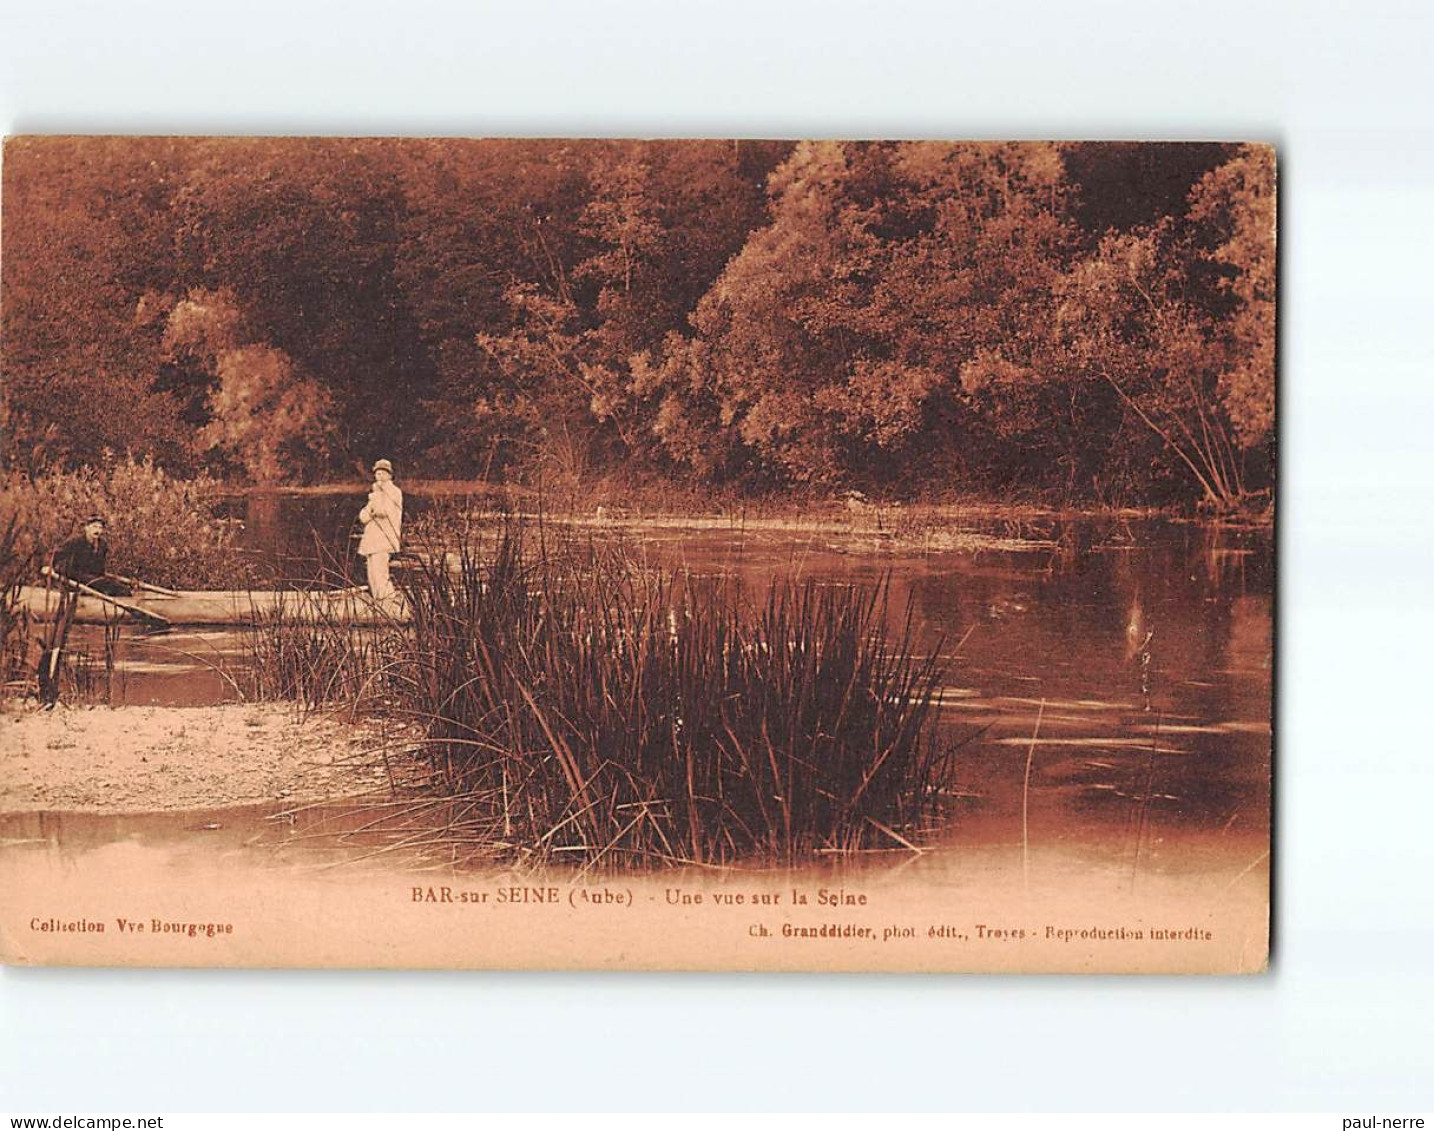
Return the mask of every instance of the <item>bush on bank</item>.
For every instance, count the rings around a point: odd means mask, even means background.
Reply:
[[[0,527],[13,520],[16,528],[9,553],[21,562],[28,561],[34,575],[55,548],[78,532],[89,514],[103,514],[108,525],[109,565],[114,573],[138,577],[155,584],[184,588],[231,587],[245,583],[244,563],[237,551],[235,530],[215,513],[224,490],[219,481],[204,475],[191,479],[177,479],[149,460],[130,456],[72,470],[47,470],[32,476],[12,474],[0,482]]]

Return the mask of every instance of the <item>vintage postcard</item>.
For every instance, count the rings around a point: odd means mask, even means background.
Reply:
[[[0,209],[3,397],[0,401],[0,956],[18,964],[766,970],[1257,973],[1267,968],[1270,924],[1277,162],[1263,144],[19,137],[5,142]]]

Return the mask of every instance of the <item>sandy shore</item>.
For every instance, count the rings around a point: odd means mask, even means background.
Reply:
[[[106,813],[166,811],[221,807],[277,800],[300,802],[386,791],[389,780],[379,748],[383,737],[374,725],[318,716],[301,720],[291,706],[235,704],[197,708],[151,707],[59,707],[52,711],[8,705],[0,716],[0,812],[43,810]]]

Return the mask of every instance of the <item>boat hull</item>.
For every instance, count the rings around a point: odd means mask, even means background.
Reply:
[[[365,590],[298,591],[232,590],[228,591],[181,591],[175,596],[144,593],[122,599],[125,603],[162,617],[174,626],[242,626],[282,619],[287,622],[378,626],[405,622],[409,611],[402,598],[377,603]],[[141,619],[95,597],[80,595],[76,600],[74,623],[101,624],[120,622],[145,623]],[[60,610],[61,595],[57,590],[28,585],[20,590],[19,606],[38,621],[53,621]]]

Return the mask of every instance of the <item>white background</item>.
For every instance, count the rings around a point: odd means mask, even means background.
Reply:
[[[0,128],[12,132],[213,132],[1255,139],[1279,144],[1282,176],[1282,494],[1278,733],[1278,922],[1272,974],[1242,979],[692,976],[6,970],[0,974],[0,1111],[451,1110],[542,1107],[721,1108],[1429,1110],[1434,950],[1430,810],[1431,541],[1428,508],[1434,183],[1429,52],[1434,25],[1427,3],[1089,0],[1082,4],[735,0],[401,4],[394,0],[16,4],[0,2]]]

